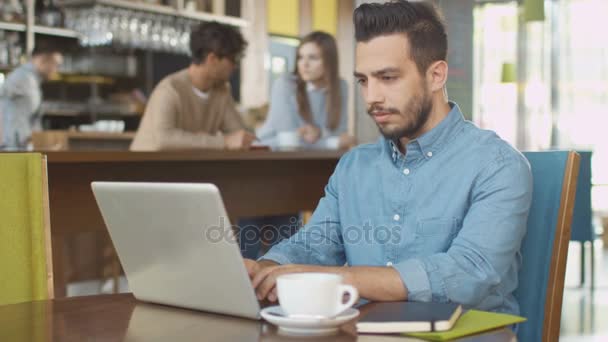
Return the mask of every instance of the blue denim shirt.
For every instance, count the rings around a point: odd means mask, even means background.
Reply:
[[[282,264],[309,264],[333,266],[391,266],[399,273],[408,292],[408,301],[457,302],[476,309],[518,314],[519,306],[513,294],[518,285],[518,272],[521,262],[520,246],[525,233],[532,192],[532,178],[529,165],[525,157],[491,131],[482,130],[464,119],[457,105],[450,103],[452,109],[448,116],[433,129],[407,144],[405,156],[383,137],[376,143],[359,146],[341,158],[309,223],[296,234],[272,248],[262,259],[269,259]]]
[[[40,130],[41,126],[41,119],[39,110],[42,100],[42,92],[40,87],[42,79],[32,63],[26,63],[17,68],[7,76],[5,83],[0,88],[0,118],[3,122],[0,125],[2,132],[0,132],[0,146],[15,148],[20,148],[25,147],[32,134],[32,130]]]

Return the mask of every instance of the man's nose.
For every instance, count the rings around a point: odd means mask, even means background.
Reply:
[[[368,83],[366,92],[367,90],[366,102],[368,106],[370,106],[374,104],[383,103],[384,101],[384,95],[382,90],[378,83],[370,80]]]

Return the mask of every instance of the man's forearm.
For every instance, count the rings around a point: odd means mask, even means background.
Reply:
[[[269,260],[261,260],[256,263],[257,267],[252,268],[249,272],[252,279],[253,284],[260,299],[265,298],[268,294],[271,301],[277,300],[272,290],[275,286],[275,282],[277,277],[283,274],[309,272],[321,272],[338,274],[344,276],[344,282],[357,288],[359,292],[360,297],[374,301],[397,301],[406,300],[408,297],[407,289],[397,271],[391,267],[369,267],[365,266],[349,267],[322,266],[316,265],[300,265],[294,264],[284,265],[280,265],[273,261]]]

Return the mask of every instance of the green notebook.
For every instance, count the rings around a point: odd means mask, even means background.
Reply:
[[[442,332],[408,333],[405,335],[433,341],[445,341],[499,328],[526,321],[526,318],[513,315],[474,310],[470,310],[463,314],[451,330]]]

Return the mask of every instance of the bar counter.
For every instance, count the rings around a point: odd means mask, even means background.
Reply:
[[[48,158],[49,193],[56,297],[65,296],[66,282],[82,280],[86,277],[74,273],[66,276],[65,269],[82,257],[76,252],[64,252],[65,239],[87,232],[106,232],[106,228],[93,196],[90,185],[92,181],[182,182],[213,182],[220,190],[228,213],[233,223],[240,217],[286,214],[306,210],[313,210],[323,194],[324,188],[343,151],[304,151],[282,152],[260,151],[192,151],[158,152],[43,152]],[[97,266],[104,262],[100,259]]]

